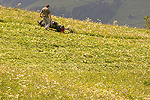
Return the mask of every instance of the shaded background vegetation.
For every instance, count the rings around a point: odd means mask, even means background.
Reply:
[[[121,1],[122,0],[114,0],[114,2],[110,3],[106,2],[103,0],[99,0],[99,1],[88,3],[87,5],[83,5],[79,7],[75,7],[72,12],[72,15],[73,17],[81,20],[86,18],[87,17],[91,18],[93,21],[97,21],[97,19],[103,20],[101,21],[104,23],[108,23],[108,22],[115,14],[117,10],[120,6],[122,4]]]

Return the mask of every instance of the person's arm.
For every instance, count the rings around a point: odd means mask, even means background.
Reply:
[[[42,9],[40,13],[40,17],[42,17],[43,9]]]
[[[51,13],[48,15],[50,16],[50,20],[52,20],[51,17]]]
[[[42,17],[41,14],[42,16],[42,12],[40,12],[40,17]]]

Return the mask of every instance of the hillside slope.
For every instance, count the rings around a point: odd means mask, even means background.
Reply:
[[[106,25],[99,23],[90,22],[90,20],[82,21],[76,20],[69,18],[69,19],[53,16],[52,15],[52,19],[56,21],[60,24],[70,28],[74,30],[73,34],[67,33],[59,33],[54,30],[50,30],[48,31],[43,28],[37,25],[37,21],[41,20],[38,13],[29,11],[11,8],[0,7],[0,99],[28,99],[32,100],[39,99],[77,99],[150,99],[150,63],[149,58],[150,60],[150,30],[142,29],[131,28],[114,25]]]
[[[149,9],[150,0],[126,0],[118,10],[116,15],[112,18],[110,22],[114,22],[112,21],[117,20],[119,25],[124,25],[126,24],[130,26],[131,27],[139,27],[143,28],[145,23],[144,18],[146,15],[150,15],[150,7]],[[133,15],[133,18],[129,19],[127,19],[129,15]]]

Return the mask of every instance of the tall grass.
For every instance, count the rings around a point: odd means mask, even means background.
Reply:
[[[100,23],[96,23],[89,20],[81,21],[70,18],[63,18],[55,16],[52,16],[52,19],[56,21],[60,24],[70,28],[74,30],[73,34],[66,32],[65,34],[56,32],[53,30],[46,31],[45,29],[37,25],[37,21],[41,20],[38,13],[29,11],[12,8],[6,8],[1,6],[0,9],[0,79],[0,99],[70,99],[149,99],[150,97],[150,53],[150,31],[145,29],[128,28],[124,26],[110,25],[105,25]]]

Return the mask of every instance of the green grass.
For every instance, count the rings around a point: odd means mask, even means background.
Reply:
[[[52,19],[56,21],[60,24],[70,28],[74,30],[73,34],[66,32],[65,34],[56,32],[52,30],[46,31],[44,28],[37,25],[37,21],[41,20],[38,13],[17,9],[0,7],[0,69],[0,99],[44,99],[149,99],[150,97],[150,53],[150,30],[142,29],[130,28],[121,26],[113,25],[106,25],[99,23],[90,22],[89,19],[82,21],[76,20],[69,18],[69,19],[53,16],[52,15]]]

